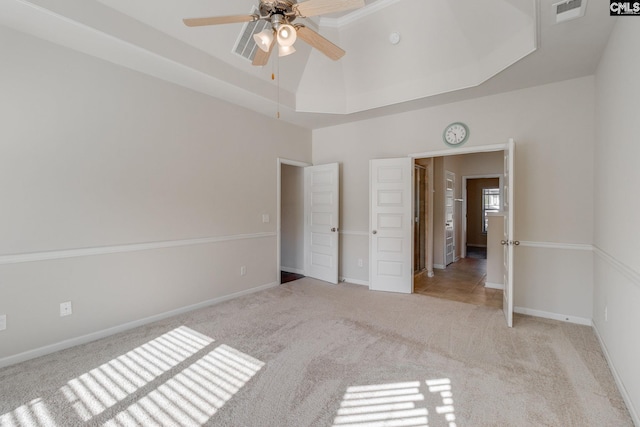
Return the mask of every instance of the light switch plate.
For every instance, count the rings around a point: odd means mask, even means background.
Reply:
[[[4,315],[0,315],[0,331],[5,330],[7,327],[7,316],[3,314]]]

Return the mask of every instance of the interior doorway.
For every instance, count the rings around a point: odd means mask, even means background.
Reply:
[[[499,212],[501,208],[501,202],[502,174],[493,174],[466,176],[462,177],[463,212],[464,216],[462,226],[461,258],[472,258],[487,259],[487,237],[490,214]]]
[[[425,159],[416,159],[416,165],[423,165],[427,160],[431,162],[434,175],[431,183],[433,199],[430,207],[434,209],[431,213],[425,208],[425,226],[418,226],[420,199],[424,189],[420,184],[422,174],[419,168],[414,169],[418,177],[414,177],[416,224],[414,228],[414,289],[416,293],[468,303],[496,308],[502,307],[503,298],[502,290],[485,286],[487,270],[486,241],[470,239],[472,250],[467,251],[467,232],[470,228],[467,220],[470,215],[477,216],[474,220],[480,228],[480,234],[487,229],[481,222],[483,213],[481,203],[482,195],[476,197],[473,178],[489,178],[493,180],[482,183],[485,188],[497,188],[500,192],[504,152],[502,148],[487,152],[481,151],[477,153],[453,154]],[[416,237],[415,233],[424,234],[423,230],[428,228],[433,225],[432,240],[434,241],[431,259],[420,259],[426,251],[421,248],[422,240]],[[430,260],[433,264],[432,274],[426,274],[423,268]],[[467,187],[470,182],[473,194],[472,201]],[[476,256],[474,252],[475,248],[481,249],[482,255]],[[500,258],[492,262],[502,262]]]
[[[277,258],[278,284],[286,283],[304,277],[304,168],[311,164],[285,159],[278,159],[277,170]]]

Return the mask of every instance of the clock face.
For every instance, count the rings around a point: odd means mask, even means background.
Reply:
[[[458,122],[459,123],[454,123],[446,127],[443,135],[443,139],[446,144],[453,146],[457,146],[463,144],[467,140],[469,135],[469,131],[466,125]]]

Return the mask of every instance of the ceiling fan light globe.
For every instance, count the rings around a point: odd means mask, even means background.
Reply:
[[[280,44],[279,49],[279,51],[278,56],[281,57],[287,56],[294,53],[297,50],[292,46],[281,46]]]
[[[297,38],[297,34],[295,29],[292,25],[284,24],[279,27],[277,35],[278,44],[284,47],[288,47],[292,46],[295,42]]]
[[[273,41],[273,31],[269,29],[265,29],[259,33],[253,35],[254,40],[259,48],[265,52],[269,52],[271,45]]]

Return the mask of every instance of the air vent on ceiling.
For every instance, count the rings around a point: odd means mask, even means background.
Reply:
[[[259,20],[258,21],[248,22],[244,25],[235,46],[233,50],[236,54],[252,62],[258,48],[253,37],[253,35],[260,32],[270,25],[269,21]],[[249,14],[258,14],[257,9],[255,6]]]
[[[587,0],[566,0],[552,5],[552,10],[555,18],[555,22],[559,23],[578,18],[583,17],[585,13],[586,9]]]

